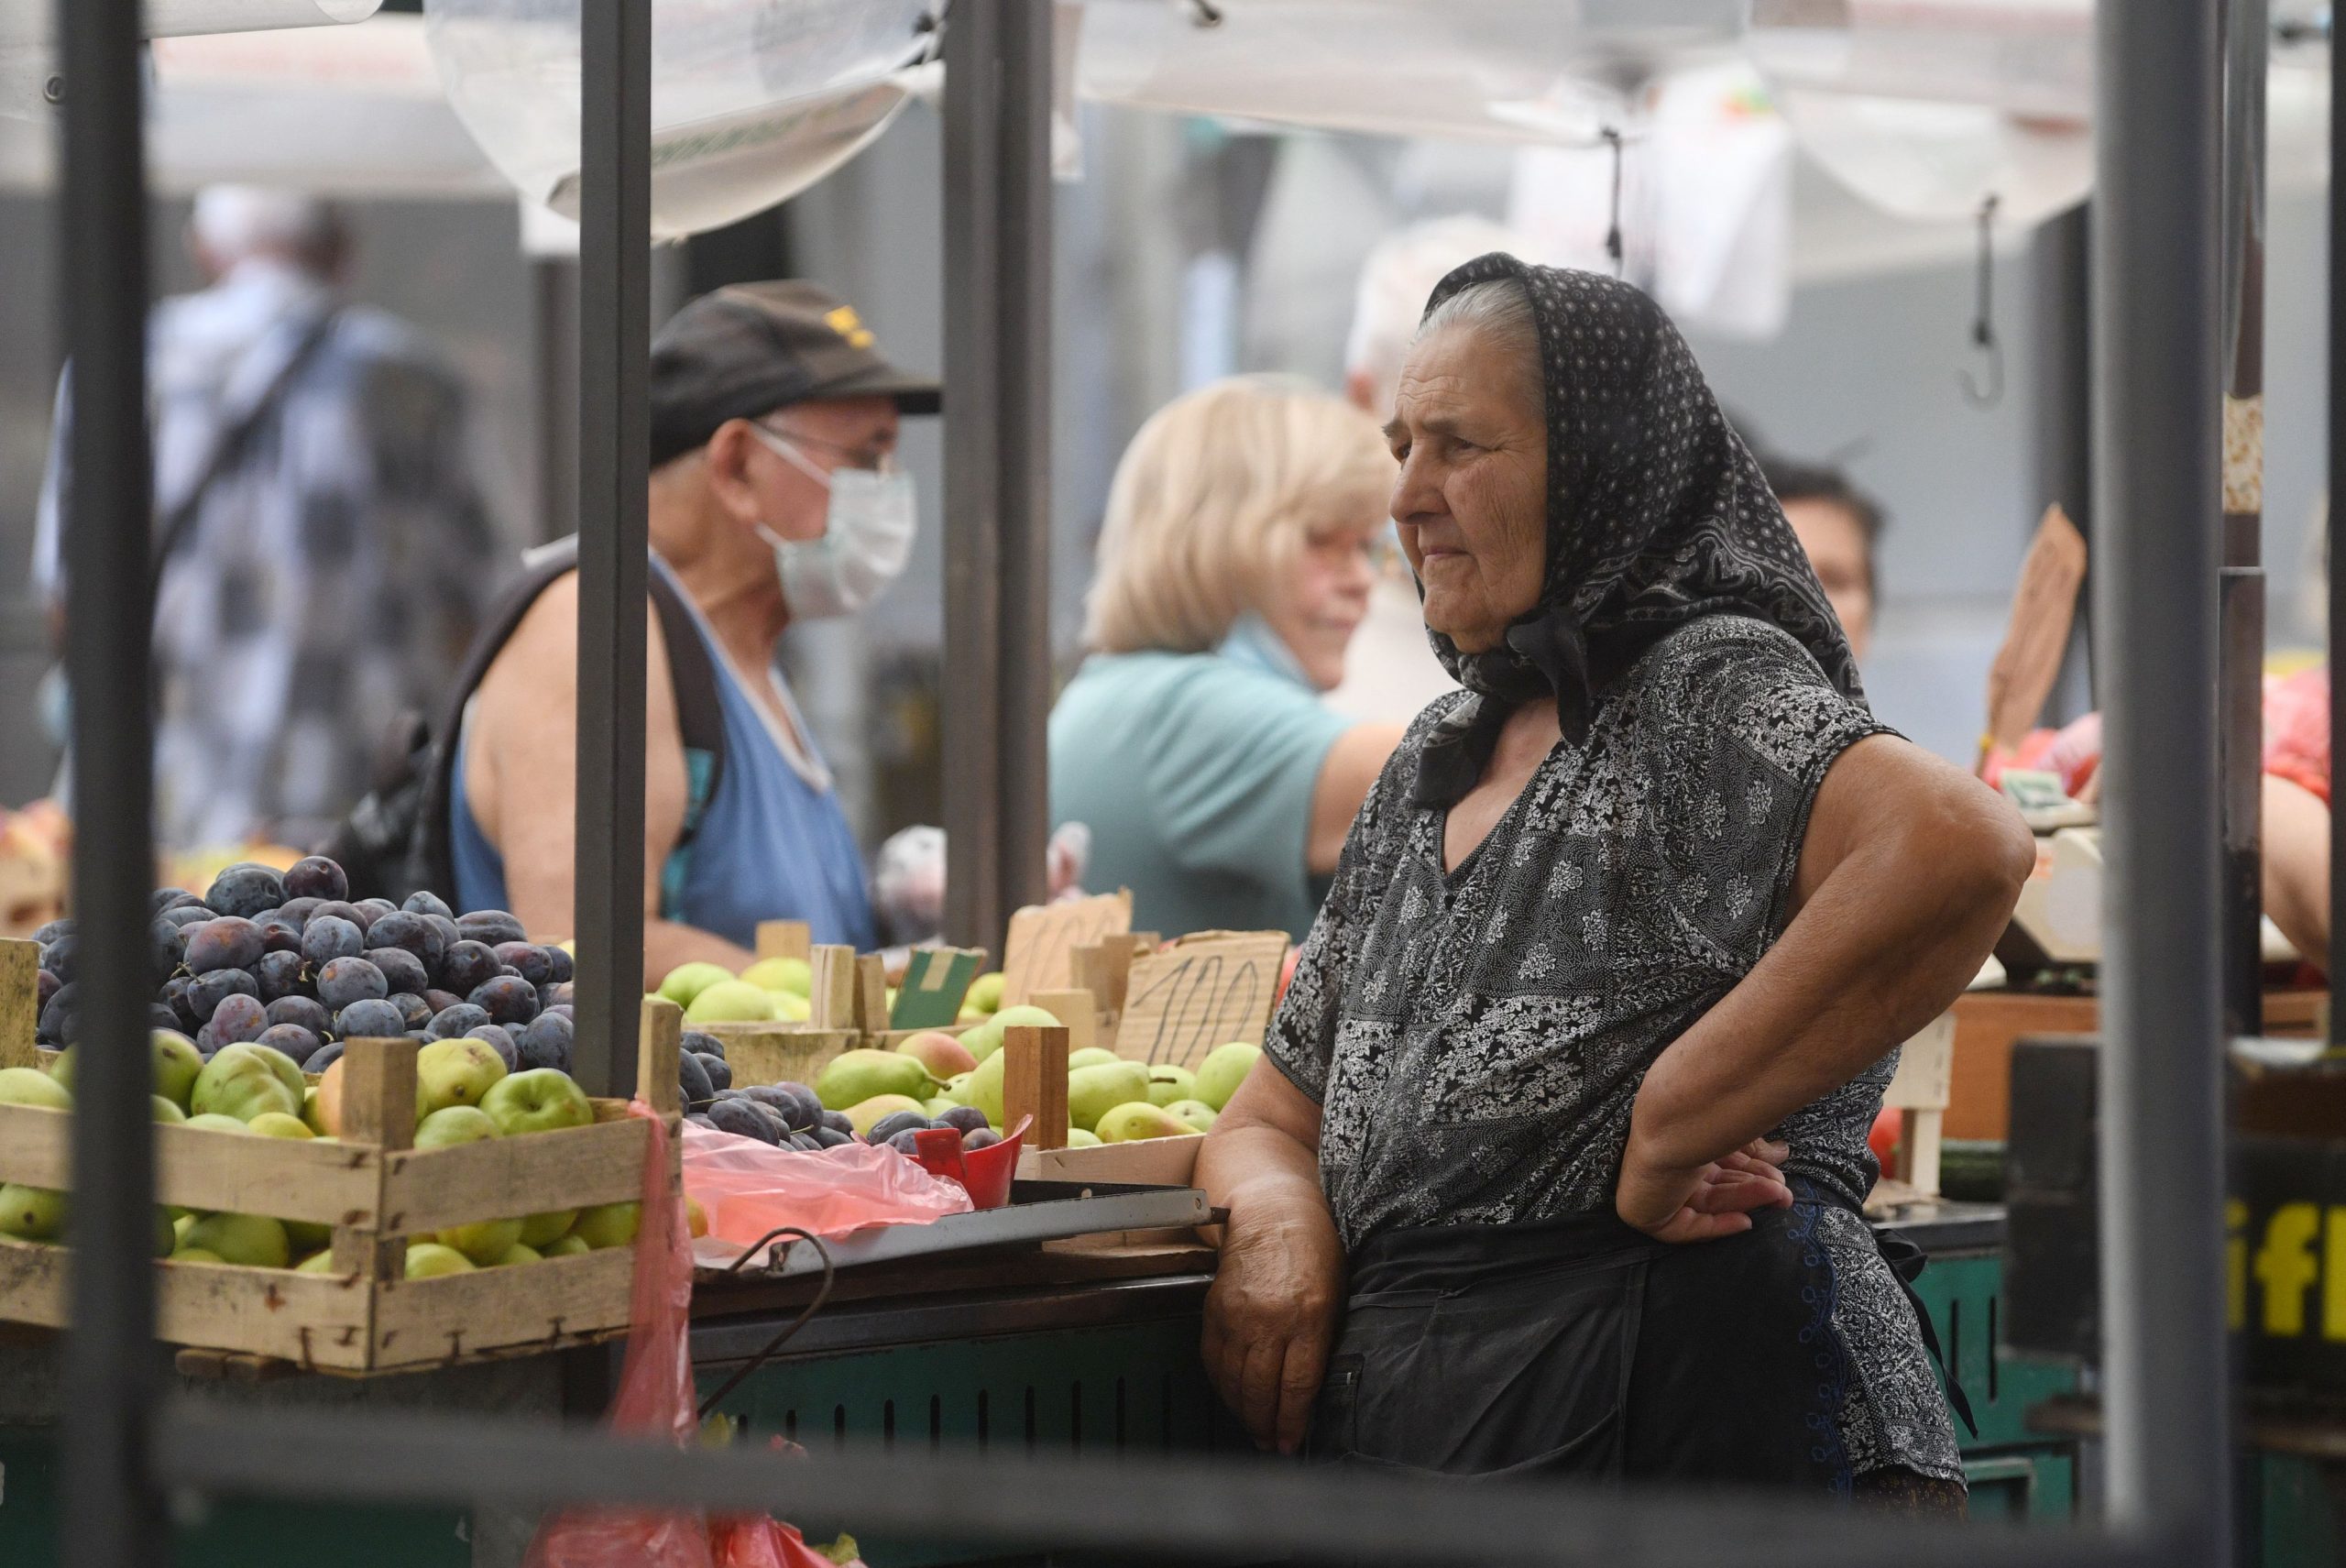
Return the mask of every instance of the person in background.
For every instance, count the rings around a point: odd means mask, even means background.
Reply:
[[[149,368],[159,558],[153,645],[157,683],[157,835],[166,849],[191,850],[239,844],[261,835],[306,843],[367,790],[379,740],[401,713],[428,709],[460,665],[506,560],[468,461],[466,389],[440,355],[408,323],[339,298],[351,247],[344,218],[330,203],[286,192],[215,186],[196,197],[187,239],[208,287],[159,303],[149,324]],[[65,593],[61,532],[68,445],[63,390],[37,521],[33,575],[60,640]]]
[[[1058,702],[1048,725],[1052,822],[1083,821],[1093,832],[1090,886],[1132,890],[1135,927],[1173,934],[1211,928],[1283,929],[1299,941],[1310,927],[1355,814],[1402,732],[1398,724],[1359,724],[1328,707],[1321,696],[1339,685],[1376,575],[1371,554],[1386,532],[1393,465],[1373,421],[1332,396],[1288,378],[1244,377],[1219,381],[1176,400],[1146,422],[1121,460],[1111,489],[1084,632],[1090,654]]]
[[[651,570],[680,589],[722,710],[725,766],[705,798],[706,770],[688,767],[668,643],[654,612],[648,631],[645,835],[645,948],[650,981],[692,959],[747,967],[758,922],[776,917],[808,921],[816,942],[877,946],[861,854],[807,725],[774,663],[779,640],[794,620],[856,614],[904,570],[916,530],[913,477],[894,466],[900,414],[937,411],[937,384],[891,366],[854,309],[809,282],[732,285],[688,303],[653,339],[651,372]],[[462,906],[510,908],[534,935],[572,929],[577,593],[575,571],[543,589],[488,669],[465,716],[450,807],[452,852]]]
[[[1484,218],[1459,214],[1415,225],[1390,234],[1373,249],[1362,268],[1345,352],[1345,397],[1380,423],[1392,414],[1396,382],[1432,290],[1450,270],[1474,258],[1496,251],[1525,254],[1525,242],[1510,229]],[[1379,552],[1377,576],[1343,683],[1327,696],[1328,707],[1360,720],[1407,724],[1430,702],[1458,688],[1433,653],[1425,633],[1415,578],[1397,546],[1388,544]]]
[[[1760,459],[1762,471],[1816,575],[1855,657],[1862,663],[1869,647],[1878,584],[1876,554],[1885,518],[1880,507],[1837,469],[1764,454]]]

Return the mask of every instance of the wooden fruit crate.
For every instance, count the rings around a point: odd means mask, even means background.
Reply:
[[[630,1246],[420,1280],[404,1278],[406,1236],[476,1222],[641,1199],[651,1127],[618,1100],[596,1100],[596,1124],[430,1150],[413,1150],[416,1046],[405,1040],[352,1040],[345,1055],[342,1139],[287,1140],[162,1124],[154,1127],[158,1201],[197,1210],[256,1213],[331,1226],[335,1273],[156,1261],[158,1336],[172,1343],[282,1360],[306,1369],[348,1375],[394,1372],[561,1349],[623,1332],[629,1321],[636,1249]],[[0,1319],[66,1329],[71,1241],[61,1245],[0,1238]],[[60,1190],[70,1187],[70,1112],[0,1103],[0,1179]],[[677,1178],[677,1009],[659,1000],[645,1003],[638,1094],[669,1123],[670,1188]],[[29,1036],[0,1040],[0,1066],[32,1064]]]
[[[925,1030],[888,1028],[885,969],[879,954],[860,956],[849,946],[805,945],[803,922],[765,922],[759,928],[759,957],[805,957],[813,971],[807,1022],[704,1022],[691,1027],[718,1038],[724,1046],[735,1086],[790,1082],[811,1084],[825,1064],[850,1048],[891,1049]],[[969,1026],[956,1024],[940,1031],[958,1036]]]

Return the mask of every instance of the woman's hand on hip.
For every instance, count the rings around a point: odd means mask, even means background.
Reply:
[[[1616,1210],[1622,1221],[1666,1244],[1697,1243],[1737,1234],[1752,1228],[1754,1212],[1790,1207],[1794,1199],[1780,1168],[1790,1153],[1787,1146],[1760,1138],[1721,1159],[1689,1168],[1670,1168],[1650,1162],[1633,1131],[1617,1187]]]
[[[1205,1303],[1201,1355],[1216,1388],[1258,1445],[1289,1454],[1301,1447],[1342,1312],[1344,1266],[1341,1244],[1325,1204],[1282,1202],[1264,1205],[1253,1215],[1233,1209],[1223,1244],[1217,1277]]]

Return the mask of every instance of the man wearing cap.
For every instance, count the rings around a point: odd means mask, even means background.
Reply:
[[[793,620],[857,613],[904,568],[915,532],[913,480],[893,464],[900,414],[936,411],[938,386],[890,366],[854,309],[812,284],[791,281],[731,286],[687,304],[654,338],[651,364],[650,568],[681,590],[696,646],[674,658],[658,613],[650,613],[646,732],[645,960],[649,983],[687,960],[746,966],[761,919],[806,919],[818,942],[877,945],[861,860],[821,758],[775,663],[776,645]],[[571,572],[543,588],[488,670],[466,713],[450,794],[451,850],[462,906],[510,908],[535,936],[575,930],[573,870],[576,674],[576,574]],[[723,768],[704,796],[699,759],[686,755],[674,671],[703,653],[712,669],[722,721]]]

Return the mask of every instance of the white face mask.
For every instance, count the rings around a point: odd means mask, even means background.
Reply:
[[[761,443],[825,488],[829,495],[824,534],[811,541],[786,541],[761,524],[756,532],[774,548],[779,576],[791,613],[797,618],[818,619],[855,614],[870,604],[906,569],[916,532],[916,491],[909,472],[846,468],[826,471],[803,455],[792,442],[752,422],[751,428]]]

